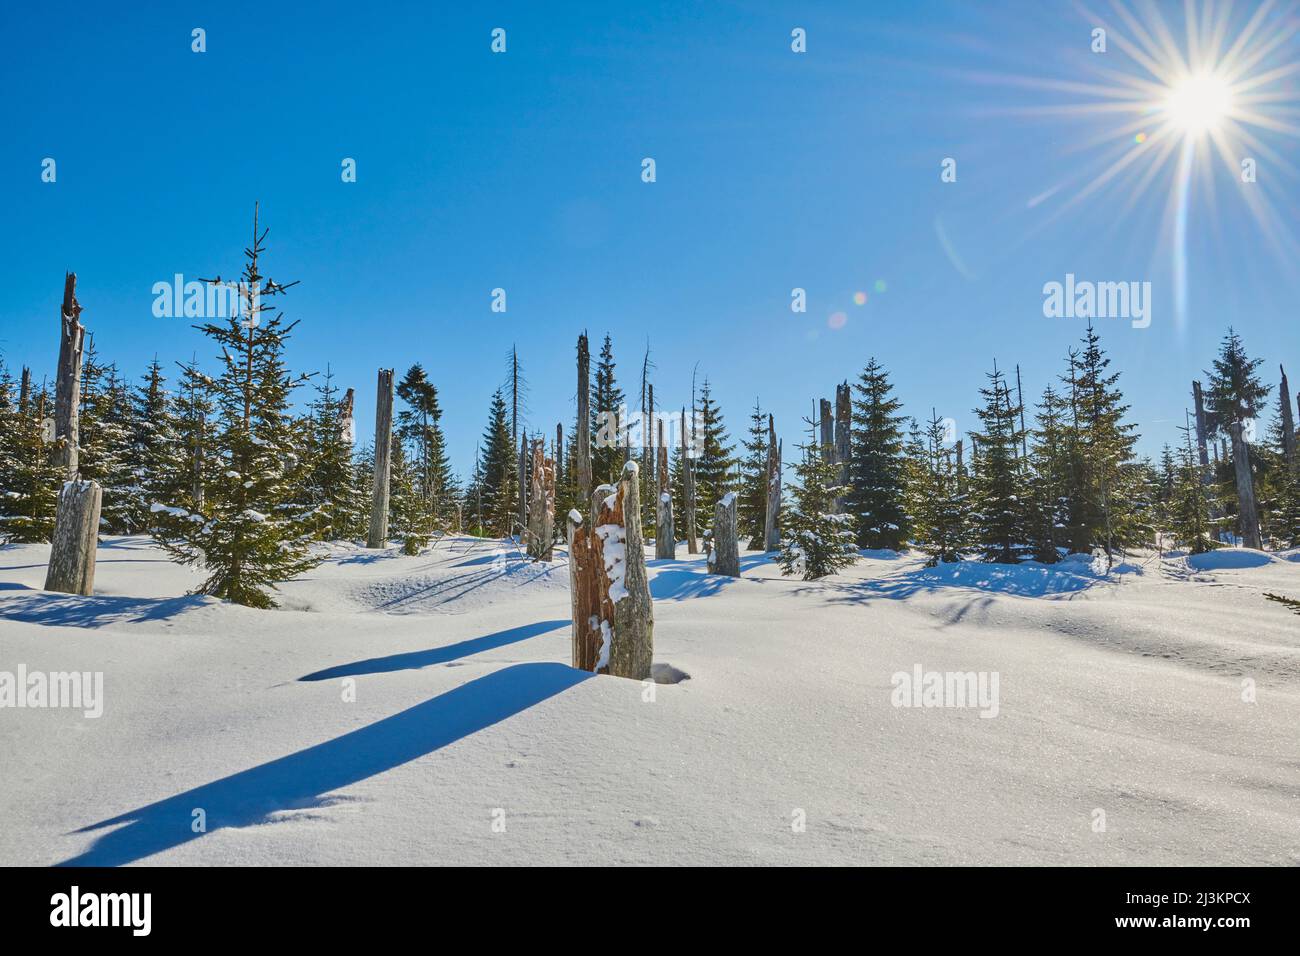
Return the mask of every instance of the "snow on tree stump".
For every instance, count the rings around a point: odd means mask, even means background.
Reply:
[[[549,562],[553,556],[553,540],[555,497],[555,464],[553,459],[544,457],[543,442],[538,438],[533,443],[530,487],[529,491],[527,553],[536,560]]]
[[[102,495],[101,487],[96,481],[66,481],[59,494],[45,590],[88,596],[93,593],[97,540],[100,518]]]
[[[584,523],[576,509],[568,515],[567,530],[570,552],[571,601],[573,632],[572,666],[582,670],[641,680],[650,678],[653,653],[653,609],[646,571],[640,522],[639,469],[635,462],[627,462],[618,486],[602,485],[593,491],[590,523]]]
[[[711,571],[717,574],[735,577],[740,576],[737,528],[736,494],[730,491],[715,503],[715,513],[712,534],[713,549],[710,558]]]

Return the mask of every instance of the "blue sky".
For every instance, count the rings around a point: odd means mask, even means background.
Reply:
[[[1222,163],[1198,165],[1187,204],[1187,314],[1176,317],[1168,200],[1176,177],[1172,163],[1142,180],[1143,156],[1111,184],[1079,199],[1085,184],[1137,142],[1105,141],[1122,123],[1109,112],[1062,113],[1092,94],[1063,84],[1104,83],[1099,75],[1143,72],[1115,40],[1131,30],[1112,16],[1107,53],[1089,50],[1096,17],[1063,3],[306,4],[137,3],[107,7],[55,2],[6,6],[0,17],[3,107],[0,347],[7,364],[52,372],[63,269],[77,271],[84,319],[103,354],[136,378],[155,353],[169,363],[213,349],[185,320],[153,317],[154,282],[238,271],[256,199],[271,231],[265,272],[302,282],[281,302],[300,323],[288,351],[294,369],[335,371],[339,384],[356,386],[362,438],[371,431],[375,369],[421,361],[439,387],[454,467],[466,474],[510,345],[517,344],[531,385],[529,426],[549,432],[573,419],[575,335],[611,333],[624,387],[631,390],[648,340],[661,404],[682,405],[698,361],[738,438],[756,396],[791,443],[812,403],[875,356],[889,369],[910,414],[951,416],[964,431],[987,369],[1020,365],[1029,396],[1058,375],[1084,320],[1043,317],[1043,285],[1072,273],[1084,280],[1152,282],[1152,325],[1138,330],[1123,318],[1096,321],[1128,395],[1148,453],[1177,438],[1191,378],[1206,367],[1230,322],[1273,377],[1281,361],[1300,382],[1300,277],[1293,244],[1300,225],[1300,177],[1284,163],[1298,141],[1285,130],[1259,129],[1259,181],[1246,186]],[[1297,5],[1281,3],[1259,33],[1276,38],[1294,25]],[[1248,211],[1248,189],[1287,227],[1272,235]],[[1257,68],[1295,63],[1300,46],[1290,35]],[[1300,86],[1287,74],[1271,87],[1294,108]],[[1159,6],[1181,37],[1182,3]],[[807,289],[807,313],[790,311],[793,287]],[[191,53],[192,28],[206,29],[207,53]],[[357,183],[341,182],[342,158],[356,158]],[[508,312],[490,311],[494,287],[507,289]],[[507,30],[507,53],[490,52],[494,27]],[[807,53],[790,50],[792,28],[807,30]],[[41,182],[42,158],[56,158],[57,182]],[[957,182],[940,182],[940,163],[957,159]],[[642,158],[656,159],[657,182],[641,182]]]

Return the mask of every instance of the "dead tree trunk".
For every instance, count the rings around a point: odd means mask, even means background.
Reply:
[[[1200,465],[1201,481],[1203,485],[1210,485],[1212,478],[1209,467],[1209,457],[1207,445],[1208,430],[1201,383],[1197,380],[1193,380],[1193,391],[1196,425],[1197,445]]]
[[[629,462],[617,487],[602,484],[593,493],[590,523],[582,524],[572,512],[567,521],[570,555],[571,601],[573,621],[573,665],[580,669],[643,680],[650,676],[653,653],[653,607],[645,568],[644,547],[640,529],[639,470],[635,462]]]
[[[374,465],[372,503],[367,544],[368,548],[380,548],[385,546],[388,535],[394,388],[394,369],[380,369],[378,373],[374,451]]]
[[[195,424],[194,445],[191,455],[191,481],[192,499],[197,511],[202,512],[205,504],[205,494],[204,471],[206,435],[206,412],[199,411]]]
[[[82,310],[75,296],[76,274],[65,273],[65,286],[61,308],[61,334],[57,373],[55,412],[55,435],[51,453],[54,465],[62,470],[64,481],[75,481],[79,473],[79,403],[81,387],[82,356],[85,330],[78,320]]]
[[[527,503],[528,483],[527,465],[528,463],[527,440],[526,434],[519,438],[520,443],[517,461],[517,486],[517,511],[516,520],[522,544],[528,525]]]
[[[1262,550],[1262,540],[1249,460],[1249,447],[1243,436],[1241,423],[1233,421],[1231,428],[1232,450],[1239,504],[1238,515],[1244,547]]]
[[[97,540],[100,517],[102,492],[99,484],[93,481],[71,480],[64,484],[59,494],[45,590],[82,595],[93,594]]]
[[[658,428],[657,459],[658,491],[656,502],[656,558],[675,558],[675,532],[667,450],[663,424],[660,420]]]
[[[355,396],[354,389],[348,388],[340,405],[339,418],[339,431],[341,439],[350,446],[355,442],[355,429],[354,408]]]
[[[834,463],[834,446],[832,408],[830,401],[822,398],[819,402],[820,408],[820,456],[823,462]]]
[[[527,532],[527,553],[537,560],[550,562],[553,556],[553,539],[555,496],[555,481],[554,460],[544,457],[544,442],[540,438],[533,441],[528,513],[529,521]]]
[[[711,553],[711,569],[714,573],[735,577],[740,577],[739,562],[739,548],[737,534],[736,497],[735,492],[729,492],[715,503],[715,512],[712,534],[713,549]]]
[[[775,435],[773,416],[769,414],[768,447],[766,482],[765,519],[763,544],[765,553],[779,549],[779,519],[782,489],[782,456],[781,447]]]
[[[581,501],[588,501],[592,490],[592,477],[590,419],[589,348],[585,331],[578,339],[577,415],[575,445],[576,461],[571,467],[576,467],[576,479]]]
[[[25,365],[22,369],[19,397],[19,411],[25,415],[27,411],[31,396],[31,369]]]
[[[693,448],[693,439],[689,448],[687,441],[687,425],[684,407],[682,413],[681,440],[683,487],[683,516],[689,555],[699,553],[696,523],[696,504],[693,460],[691,456],[691,448]]]
[[[851,451],[851,421],[852,411],[851,388],[847,381],[836,387],[836,396],[834,437],[835,445],[835,461],[839,465],[837,481],[844,490],[841,494],[836,496],[834,505],[836,513],[842,513],[848,488]]]
[[[1296,458],[1296,439],[1295,426],[1291,404],[1291,398],[1288,381],[1284,368],[1280,366],[1281,378],[1281,409],[1284,457],[1289,466],[1295,467],[1297,463]]]

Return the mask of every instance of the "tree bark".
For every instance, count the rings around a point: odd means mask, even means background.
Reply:
[[[30,367],[25,366],[22,368],[19,398],[19,410],[22,414],[26,414],[31,396],[31,371]]]
[[[849,478],[851,451],[851,422],[852,410],[851,387],[847,381],[836,388],[835,425],[834,433],[835,449],[835,461],[839,466],[837,479],[840,486],[845,489],[841,494],[836,496],[834,506],[837,513],[843,513]]]
[[[712,571],[717,574],[735,577],[740,577],[739,560],[739,548],[737,534],[736,498],[735,492],[728,492],[715,505],[715,513],[712,531],[713,550],[711,556]]]
[[[683,489],[683,516],[689,555],[699,553],[696,523],[696,503],[693,460],[689,448],[687,441],[687,422],[684,407],[682,411],[681,442]]]
[[[354,410],[355,394],[353,388],[348,388],[340,405],[339,420],[340,437],[350,446],[355,442],[355,427]]]
[[[528,461],[527,438],[525,434],[519,438],[520,444],[517,462],[517,512],[516,519],[521,541],[525,535],[528,525],[527,502],[528,484],[527,465]]]
[[[568,516],[567,525],[570,548],[571,604],[573,620],[573,665],[579,669],[642,680],[649,678],[653,654],[653,606],[648,584],[640,526],[639,469],[635,462],[628,462],[617,488],[604,484],[593,491],[591,525],[583,525],[575,512]]]
[[[544,441],[538,437],[533,443],[528,511],[529,521],[527,532],[527,553],[537,560],[550,562],[553,556],[553,538],[555,495],[555,481],[554,460],[544,457]]]
[[[834,461],[834,445],[832,407],[829,400],[821,399],[819,403],[820,407],[820,456],[823,461],[829,463]]]
[[[586,502],[592,493],[592,464],[591,459],[589,357],[588,339],[585,332],[578,338],[578,369],[576,438],[575,442],[576,462],[571,466],[576,468],[576,477],[580,500]]]
[[[378,373],[374,451],[374,468],[372,502],[367,547],[380,548],[385,546],[388,536],[394,384],[394,369],[380,369]]]
[[[65,482],[59,494],[45,590],[82,595],[93,594],[97,540],[100,518],[102,494],[99,484],[93,481],[76,481]]]
[[[1242,426],[1240,422],[1232,422],[1231,429],[1232,450],[1238,496],[1238,517],[1241,528],[1244,547],[1262,550],[1262,540],[1249,460],[1249,447],[1242,434]]]
[[[1197,380],[1193,380],[1193,392],[1196,422],[1197,445],[1201,472],[1201,479],[1203,486],[1211,483],[1212,478],[1209,467],[1209,457],[1207,445],[1208,430],[1201,383]]]
[[[668,451],[666,446],[663,425],[661,420],[658,424],[657,462],[658,490],[656,502],[656,558],[675,558],[675,533],[668,461]]]
[[[779,518],[782,490],[782,456],[780,443],[776,439],[773,416],[769,415],[764,537],[764,552],[771,552],[779,549]]]
[[[76,277],[75,273],[65,273],[65,286],[61,308],[61,332],[57,374],[55,410],[55,437],[51,452],[53,464],[62,469],[64,481],[75,481],[79,473],[79,403],[81,387],[82,358],[85,330],[78,320],[82,310],[75,296]]]

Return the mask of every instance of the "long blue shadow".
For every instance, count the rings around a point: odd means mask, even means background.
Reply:
[[[30,593],[0,606],[0,618],[45,625],[93,628],[128,623],[168,620],[202,606],[211,599],[204,596],[191,594],[170,598],[137,598],[113,595],[77,596],[29,589]]]
[[[243,827],[265,821],[275,811],[321,806],[324,795],[417,759],[505,719],[570,688],[594,675],[556,663],[539,662],[514,665],[477,679],[385,719],[332,740],[88,826],[75,832],[85,833],[120,824],[127,824],[99,838],[88,850],[57,865],[62,866],[117,866],[133,862],[202,837],[193,831],[194,811],[201,808],[206,815],[206,832],[229,827]]]
[[[568,620],[548,620],[508,629],[442,647],[373,658],[335,666],[311,673],[300,678],[299,681],[317,681],[366,674],[386,673],[400,670],[417,669],[454,660],[521,641],[569,625]]]

